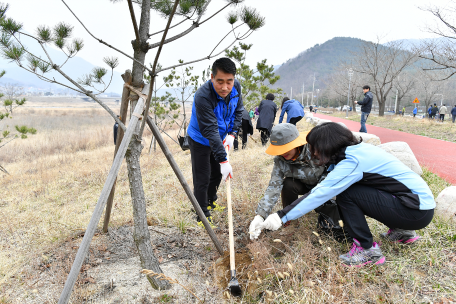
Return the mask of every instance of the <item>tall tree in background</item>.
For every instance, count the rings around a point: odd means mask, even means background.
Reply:
[[[330,90],[341,98],[337,98],[341,106],[347,105],[349,88],[350,86],[350,94],[349,107],[350,105],[355,113],[356,109],[354,102],[356,100],[358,100],[362,93],[361,87],[366,83],[366,76],[360,73],[354,73],[350,80],[347,69],[341,64],[334,73],[330,75],[329,79],[327,81]],[[334,94],[328,94],[328,96],[334,97]]]
[[[359,51],[353,54],[353,58],[346,65],[347,68],[352,67],[355,72],[368,76],[370,84],[371,90],[376,97],[379,105],[379,117],[384,115],[387,98],[394,86],[394,82],[397,78],[404,70],[412,65],[419,59],[415,52],[408,51],[403,41],[395,41],[384,44],[381,44],[379,39],[375,42],[364,42],[361,46]]]
[[[404,98],[410,94],[411,92],[415,87],[417,80],[414,76],[412,76],[410,72],[403,72],[398,76],[394,82],[394,88],[397,94],[397,105],[395,101],[396,106],[394,110],[395,114],[398,114],[403,97]]]
[[[226,4],[212,15],[202,19],[211,1],[207,0],[194,1],[194,0],[127,1],[132,21],[135,37],[132,41],[133,57],[127,54],[92,34],[88,28],[83,25],[84,11],[80,12],[80,17],[69,7],[65,1],[61,0],[92,37],[108,47],[112,48],[133,61],[133,69],[123,75],[126,85],[123,90],[122,100],[130,99],[131,110],[135,108],[139,98],[138,94],[144,87],[143,75],[146,70],[151,77],[142,123],[137,129],[126,154],[126,158],[130,188],[133,206],[134,224],[134,240],[140,255],[141,267],[158,273],[162,272],[157,259],[154,255],[146,220],[146,205],[141,173],[140,156],[143,148],[141,139],[148,116],[153,87],[158,72],[166,70],[215,57],[221,54],[238,40],[244,39],[263,26],[264,20],[255,9],[244,7],[237,11],[230,13],[228,21],[232,28],[216,45],[212,51],[201,58],[189,62],[185,62],[165,68],[157,69],[158,60],[163,46],[176,40],[199,28],[206,22],[227,8],[239,4],[243,0],[228,0]],[[72,32],[72,26],[64,22],[60,22],[52,28],[46,25],[38,26],[35,36],[22,30],[22,24],[10,18],[5,17],[8,5],[0,4],[0,27],[2,34],[0,41],[1,49],[4,57],[43,80],[61,85],[88,96],[100,104],[111,116],[118,123],[121,130],[125,131],[125,116],[120,120],[113,111],[91,91],[97,84],[107,88],[109,82],[103,80],[108,72],[106,68],[96,68],[89,74],[84,76],[78,81],[71,78],[63,70],[65,63],[76,55],[84,47],[82,39],[70,40]],[[150,34],[151,10],[168,19],[166,28]],[[46,50],[52,43],[68,56],[63,63],[54,62]],[[43,48],[43,54],[33,54],[27,51],[23,37],[28,37]],[[155,277],[147,277],[154,288],[167,289],[171,285],[165,280],[161,280]],[[186,24],[192,24],[180,33],[169,38],[165,37],[169,28],[179,27]],[[153,66],[149,68],[145,65],[146,55],[151,49],[157,49]],[[229,35],[233,34],[234,38],[230,45],[216,54],[215,50]],[[56,71],[66,79],[67,83],[59,82],[45,74],[52,70]],[[118,64],[118,58],[105,57],[104,61],[112,71]],[[133,8],[133,2],[140,6],[140,12],[139,23],[137,23]],[[161,33],[163,39],[154,43],[149,43],[149,39]],[[181,20],[171,24],[175,13]],[[67,303],[68,298],[60,299]],[[119,0],[111,0],[111,2],[122,2]]]

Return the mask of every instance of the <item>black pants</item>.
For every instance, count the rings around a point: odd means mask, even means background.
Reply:
[[[270,135],[270,133],[268,129],[262,128],[260,129],[259,129],[261,136],[261,141],[263,146],[265,146],[267,143],[269,139]]]
[[[454,123],[456,118],[456,115],[452,114],[452,123]]]
[[[250,125],[249,121],[247,120],[242,119],[242,123],[241,128],[238,135],[241,136],[242,136],[242,148],[243,150],[246,146],[248,139],[248,132]],[[236,151],[238,148],[239,141],[237,135],[233,144],[233,147]]]
[[[282,209],[293,203],[296,199],[297,200],[299,195],[303,195],[309,192],[313,187],[307,185],[302,182],[301,181],[301,180],[288,177],[284,179],[283,186],[281,194],[282,202]]]
[[[296,125],[297,121],[298,123],[302,118],[302,116],[297,116],[299,117],[294,117],[290,119],[289,123],[292,124]]]
[[[351,237],[356,238],[364,249],[372,248],[373,238],[367,223],[365,216],[366,215],[384,224],[390,228],[396,228],[408,230],[418,230],[427,226],[431,221],[434,214],[434,210],[422,210],[412,209],[404,206],[398,198],[390,193],[381,191],[374,188],[358,184],[354,184],[336,197],[344,224],[344,228],[346,228]]]
[[[445,114],[440,114],[439,120],[440,119],[443,123],[445,116]]]
[[[195,141],[190,137],[188,138],[191,154],[192,172],[193,178],[194,194],[202,210],[207,217],[211,213],[207,210],[208,202],[212,202],[217,200],[217,190],[220,184],[222,177],[220,169],[220,165],[215,159],[211,149],[209,146],[205,146]]]

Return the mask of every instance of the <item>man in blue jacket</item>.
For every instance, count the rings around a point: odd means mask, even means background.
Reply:
[[[241,87],[239,81],[235,80],[236,66],[229,58],[221,58],[213,62],[211,79],[201,86],[195,94],[191,118],[187,132],[189,136],[189,144],[191,155],[194,195],[211,225],[215,228],[209,209],[221,210],[225,209],[214,202],[217,200],[217,190],[221,181],[233,176],[232,168],[227,158],[225,147],[230,150],[233,146],[234,140],[242,121],[243,105],[241,94]],[[203,226],[202,221],[197,217],[198,225]]]
[[[452,118],[452,123],[454,123],[456,118],[456,105],[453,106],[455,107],[451,110]]]
[[[365,124],[372,108],[373,96],[372,92],[370,92],[370,87],[366,84],[363,88],[364,97],[363,101],[355,101],[355,104],[358,104],[362,106],[361,109],[361,127],[359,132],[362,132],[367,133],[367,130]]]

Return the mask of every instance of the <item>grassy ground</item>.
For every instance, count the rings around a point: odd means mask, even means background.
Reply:
[[[348,246],[337,243],[332,238],[314,234],[317,215],[313,212],[298,220],[288,227],[272,233],[266,231],[256,243],[249,240],[247,230],[257,204],[268,183],[273,161],[260,144],[249,141],[248,149],[232,153],[231,158],[235,175],[232,184],[232,197],[234,205],[236,244],[238,250],[246,250],[253,259],[252,265],[245,269],[248,280],[244,282],[248,291],[241,300],[228,299],[220,285],[211,302],[267,303],[348,302],[391,303],[440,302],[455,301],[456,251],[456,225],[436,217],[428,227],[418,232],[423,239],[419,244],[409,247],[387,244],[381,244],[387,260],[386,266],[358,269],[347,269],[340,266],[337,257],[348,250]],[[2,157],[2,164],[12,175],[1,175],[0,200],[0,294],[7,295],[16,286],[28,286],[31,280],[24,271],[25,266],[43,258],[44,253],[59,249],[67,239],[85,230],[112,161],[111,120],[101,112],[89,119],[84,127],[77,127],[81,116],[68,112],[61,124],[46,129],[37,127],[40,133],[26,141],[17,140]],[[195,226],[195,219],[185,194],[161,152],[148,153],[148,149],[144,149],[141,161],[145,193],[149,219],[159,226],[177,227],[181,233]],[[118,179],[111,223],[112,227],[131,226],[132,210],[126,169],[124,164]],[[187,180],[191,183],[191,170],[190,155],[168,140],[171,149]],[[429,184],[435,196],[449,184],[425,169],[423,177]],[[225,246],[228,242],[226,213],[213,215],[218,226],[217,234]],[[379,233],[388,228],[370,219],[370,225],[376,240]],[[24,303],[15,299],[0,295],[0,303]],[[219,201],[225,205],[226,190],[223,184],[219,190]],[[311,126],[302,121],[298,125],[302,131],[309,130]],[[30,120],[29,116],[16,115],[15,119]],[[215,273],[206,279],[215,283]],[[57,120],[60,115],[57,111],[51,118]],[[92,144],[80,145],[93,140]]]
[[[456,142],[456,124],[453,124],[449,119],[441,123],[435,120],[430,120],[426,118],[422,119],[414,118],[409,116],[391,115],[380,117],[376,115],[370,115],[367,121],[367,125],[373,125],[389,129],[401,131],[409,133],[447,141]],[[324,114],[342,118],[346,116],[345,112],[336,111],[331,113],[329,112]],[[360,118],[358,114],[350,112],[348,119],[358,122]]]

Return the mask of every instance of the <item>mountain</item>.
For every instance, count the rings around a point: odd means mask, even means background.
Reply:
[[[358,38],[342,37],[336,37],[322,44],[318,44],[300,53],[297,57],[290,59],[284,63],[274,72],[282,77],[273,87],[280,87],[288,93],[293,86],[294,92],[302,92],[303,81],[307,92],[312,90],[313,76],[315,72],[315,88],[323,89],[325,85],[323,80],[331,74],[340,61],[350,56],[352,52],[356,51],[364,41]]]

